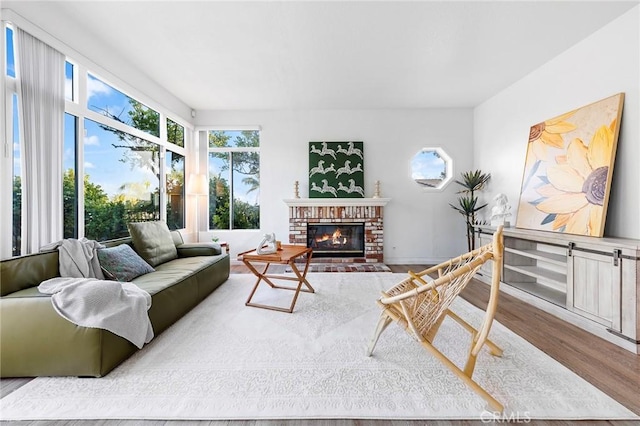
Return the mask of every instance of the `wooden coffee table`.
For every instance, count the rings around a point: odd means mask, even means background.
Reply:
[[[239,254],[238,257],[258,278],[245,304],[245,305],[260,308],[292,313],[299,294],[300,292],[315,293],[315,291],[306,278],[312,254],[312,249],[297,245],[283,245],[276,253],[263,255],[257,254],[255,249],[245,252]],[[251,301],[259,285],[263,281],[274,289],[294,290],[294,295],[289,308],[253,303]],[[296,277],[281,275],[266,274],[271,264],[286,264],[290,266]],[[297,285],[292,287],[275,285],[272,280],[284,280],[297,282]],[[302,272],[296,267],[295,259],[306,256],[306,261]],[[260,268],[263,272],[258,271],[258,264],[265,264]]]

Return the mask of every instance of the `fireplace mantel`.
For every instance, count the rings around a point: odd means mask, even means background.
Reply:
[[[392,199],[388,198],[296,198],[294,199],[287,199],[283,200],[287,206],[292,207],[338,206],[384,206]]]

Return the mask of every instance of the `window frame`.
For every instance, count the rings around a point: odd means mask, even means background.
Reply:
[[[14,159],[13,139],[14,121],[13,106],[15,94],[19,103],[19,73],[15,66],[16,59],[15,40],[16,28],[11,21],[2,20],[0,42],[3,48],[2,63],[2,98],[0,102],[0,114],[3,124],[3,133],[2,154],[0,158],[0,193],[3,199],[12,201],[7,203],[3,203],[0,207],[0,217],[8,218],[1,221],[0,234],[5,236],[0,242],[0,258],[7,258],[13,255],[13,189]],[[6,48],[8,27],[13,33],[13,52],[15,77],[8,75],[8,52]],[[18,131],[22,136],[21,121],[18,115]]]

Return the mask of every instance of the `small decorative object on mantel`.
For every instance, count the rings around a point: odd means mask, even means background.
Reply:
[[[265,254],[271,254],[276,253],[277,249],[277,245],[276,240],[275,233],[266,233],[258,245],[256,251],[256,253],[260,255]]]
[[[607,98],[533,125],[530,130],[516,222],[516,227],[521,228],[597,237],[603,237],[624,99],[624,92]]]
[[[372,198],[379,198],[381,197],[380,188],[380,182],[381,181],[377,180],[375,182],[375,190]]]
[[[309,198],[364,198],[363,142],[327,142],[322,141],[318,142],[309,142]]]
[[[300,199],[299,192],[299,182],[296,180],[294,183],[294,198],[298,199],[299,197]]]
[[[508,199],[505,194],[499,193],[494,198],[496,204],[492,207],[491,212],[491,226],[497,226],[502,225],[508,227],[510,223],[505,219],[511,215],[511,207],[508,203]]]

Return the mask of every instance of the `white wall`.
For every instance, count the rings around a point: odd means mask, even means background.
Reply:
[[[364,141],[365,192],[367,197],[372,197],[375,180],[380,180],[382,197],[392,198],[384,210],[385,236],[384,256],[387,263],[426,263],[449,258],[466,250],[466,234],[463,217],[452,209],[448,203],[455,203],[459,186],[452,182],[443,192],[428,192],[411,180],[409,166],[410,158],[423,147],[440,146],[454,159],[454,174],[469,170],[473,163],[473,117],[471,109],[426,109],[422,110],[332,110],[310,111],[197,111],[196,126],[236,126],[261,125],[261,230],[250,232],[214,232],[231,244],[232,255],[239,251],[254,248],[264,232],[275,232],[279,240],[288,241],[288,209],[282,199],[294,198],[293,181],[300,181],[300,197],[308,197],[308,141]]]
[[[514,215],[511,219],[514,224],[519,196],[530,126],[537,123],[620,92],[625,92],[625,99],[605,232],[605,236],[640,239],[640,28],[640,6],[638,6],[519,81],[474,109],[474,167],[492,172],[492,179],[484,199],[490,202],[493,195],[502,191],[507,195],[513,208]]]

